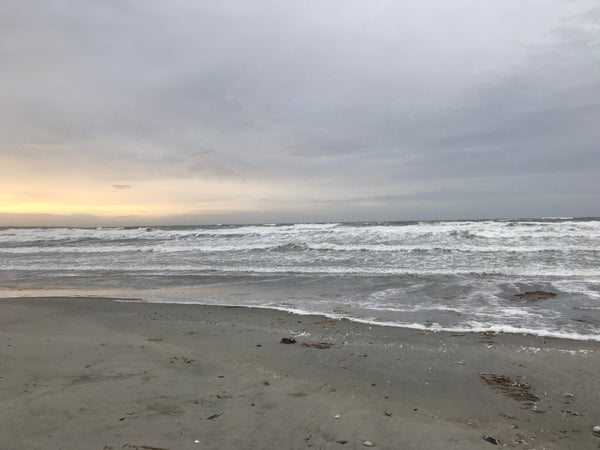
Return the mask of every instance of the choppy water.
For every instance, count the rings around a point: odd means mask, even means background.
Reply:
[[[363,321],[413,327],[461,331],[498,330],[600,340],[600,219],[542,219],[519,220],[259,225],[137,228],[0,228],[0,296],[33,295],[110,295],[156,301],[262,306],[301,312],[321,313]],[[555,292],[557,297],[531,304],[513,301],[516,293],[539,289]]]

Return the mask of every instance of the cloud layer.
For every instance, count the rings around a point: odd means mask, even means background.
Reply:
[[[48,191],[41,186],[53,185],[53,203],[65,202],[64,192],[78,189],[90,198],[131,205],[133,214],[191,214],[200,221],[203,213],[217,213],[227,220],[348,220],[559,215],[600,215],[597,199],[600,192],[600,12],[595,1],[414,1],[410,2],[314,1],[224,1],[21,2],[8,0],[0,6],[3,35],[0,45],[3,69],[0,73],[0,141],[1,175],[7,185],[0,206],[48,202]],[[158,189],[165,194],[155,209]]]

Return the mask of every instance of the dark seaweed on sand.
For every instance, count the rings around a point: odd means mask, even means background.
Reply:
[[[329,349],[333,344],[325,342],[320,342],[318,343],[303,343],[302,346],[307,347],[315,348],[320,349]]]
[[[540,398],[530,391],[531,386],[525,383],[513,380],[508,376],[497,374],[479,374],[486,384],[501,393],[516,400],[523,402],[527,404],[532,404]]]

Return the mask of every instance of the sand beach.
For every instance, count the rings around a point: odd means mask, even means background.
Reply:
[[[480,449],[499,447],[531,449],[599,449],[600,438],[593,435],[592,428],[600,422],[600,403],[598,379],[600,343],[509,334],[429,332],[391,327],[383,327],[266,309],[115,301],[102,298],[15,298],[0,300],[0,447],[7,449],[305,449],[359,449],[369,447],[385,449]],[[295,344],[282,344],[281,338],[294,338]]]

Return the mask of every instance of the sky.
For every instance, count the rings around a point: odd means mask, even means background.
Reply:
[[[63,1],[2,0],[0,10],[0,225],[106,225],[393,220],[577,216],[600,216],[600,9],[597,0],[409,0],[405,1],[305,0],[211,0]]]

